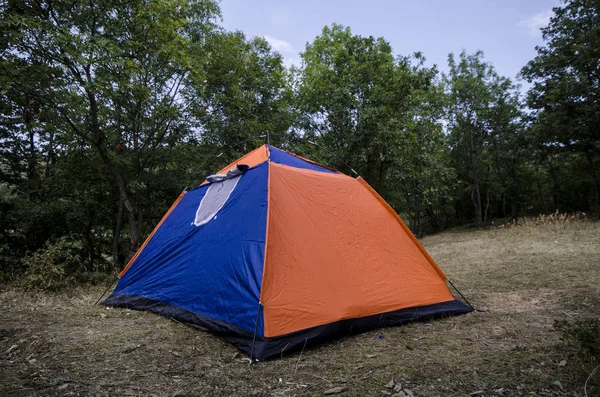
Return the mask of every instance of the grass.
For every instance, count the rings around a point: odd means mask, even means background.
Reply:
[[[342,339],[276,360],[249,366],[247,359],[218,337],[198,331],[150,313],[107,308],[93,305],[104,288],[86,287],[59,294],[26,293],[12,289],[0,293],[0,396],[41,396],[64,395],[101,396],[301,396],[322,395],[325,390],[340,386],[346,389],[339,396],[381,396],[395,393],[384,386],[392,379],[418,396],[584,396],[600,396],[600,370],[585,383],[593,368],[581,360],[575,349],[561,340],[561,332],[554,327],[555,321],[600,317],[600,224],[577,219],[555,219],[533,220],[485,230],[452,231],[424,238],[423,243],[447,274],[475,306],[486,311],[436,321],[429,326],[422,322],[378,330]]]

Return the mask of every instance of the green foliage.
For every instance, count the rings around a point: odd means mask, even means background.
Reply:
[[[272,135],[271,144],[280,145],[286,140],[284,136],[293,121],[290,109],[292,98],[288,74],[283,65],[281,55],[273,52],[267,42],[261,38],[247,39],[242,32],[222,32],[212,36],[206,43],[206,51],[213,55],[206,61],[204,79],[191,85],[191,94],[200,98],[200,104],[194,112],[203,129],[202,139],[204,143],[223,149],[230,162],[265,142],[267,131]]]
[[[385,128],[380,127],[388,122],[392,107],[400,109],[406,101],[406,90],[394,91],[394,80],[398,80],[397,88],[403,85],[399,75],[396,79],[396,65],[389,43],[382,38],[364,37],[352,34],[350,28],[337,25],[324,28],[321,35],[308,45],[302,55],[304,66],[298,72],[298,102],[303,115],[303,129],[311,131],[320,144],[332,152],[341,162],[334,161],[333,165],[350,173],[344,162],[360,171],[376,172],[381,152],[385,156],[389,136]]]
[[[436,67],[426,67],[424,55],[396,56],[385,38],[358,35],[342,25],[326,26],[301,54],[302,66],[286,68],[280,55],[262,38],[248,38],[241,32],[229,32],[217,25],[220,10],[215,0],[85,1],[6,1],[0,12],[0,280],[16,279],[25,272],[32,285],[65,285],[99,269],[111,255],[115,268],[122,268],[183,188],[197,186],[210,174],[266,141],[267,132],[272,143],[350,174],[360,174],[397,210],[418,236],[458,224],[473,223],[479,227],[493,219],[545,213],[589,211],[595,205],[600,217],[600,179],[598,38],[599,2],[570,0],[557,9],[544,33],[545,44],[521,74],[534,84],[528,95],[526,111],[515,82],[499,75],[481,52],[449,56],[449,73],[441,76]],[[68,256],[60,256],[58,247],[64,248]]]
[[[595,366],[600,360],[600,318],[586,318],[570,322],[565,320],[561,321],[555,321],[554,327],[562,333],[563,339],[566,343],[575,347],[584,361],[588,362]]]
[[[9,280],[22,273],[22,267],[20,259],[24,254],[24,236],[20,235],[16,227],[19,221],[17,216],[13,212],[18,195],[13,189],[0,185],[0,262],[2,265],[0,268],[0,283]]]
[[[91,276],[91,272],[86,267],[85,263],[86,259],[85,254],[84,243],[75,239],[73,236],[64,236],[53,241],[47,243],[44,248],[26,256],[21,260],[27,269],[19,285],[25,288],[47,290],[57,290],[72,286],[77,283],[93,281],[98,279],[98,277]],[[91,269],[97,272],[98,270],[106,272],[106,267]]]
[[[445,79],[447,98],[448,125],[453,163],[459,174],[459,178],[465,182],[467,189],[456,193],[464,201],[471,201],[476,224],[480,226],[486,223],[490,209],[490,201],[497,202],[500,195],[503,202],[502,215],[506,212],[506,201],[510,201],[512,208],[512,216],[516,217],[517,187],[520,177],[521,154],[524,126],[518,88],[509,79],[499,76],[492,65],[485,62],[481,52],[470,55],[462,51],[457,61],[452,53],[449,57],[450,73]]]
[[[204,58],[201,49],[207,39],[215,30],[214,20],[218,15],[218,7],[213,0],[166,0],[115,2],[111,0],[96,0],[85,3],[59,1],[9,3],[0,22],[0,28],[5,32],[2,67],[10,83],[7,92],[7,102],[17,128],[26,131],[30,141],[46,137],[29,125],[41,120],[44,111],[53,116],[46,121],[58,135],[59,143],[52,141],[48,157],[58,151],[95,154],[118,194],[120,212],[117,221],[113,256],[117,262],[122,225],[127,221],[130,255],[138,248],[143,230],[144,209],[150,204],[145,201],[150,171],[159,171],[169,158],[170,150],[192,135],[193,119],[188,110],[197,105],[197,97],[185,95],[186,88],[201,75]],[[39,109],[40,116],[31,118],[17,117],[13,113],[31,106],[18,98],[20,93],[28,94]],[[34,148],[29,155],[30,164],[36,164],[39,155]]]
[[[401,212],[407,215],[411,227],[418,235],[423,232],[421,219],[427,217],[435,230],[444,226],[442,207],[446,204],[446,184],[453,173],[448,167],[445,142],[441,120],[443,100],[436,69],[424,67],[424,59],[420,53],[410,57],[393,57],[390,44],[382,38],[364,37],[353,34],[349,28],[334,24],[324,28],[322,32],[302,53],[303,67],[294,71],[297,84],[298,105],[301,117],[299,125],[305,137],[317,144],[317,148],[295,143],[295,148],[306,155],[349,173],[355,171],[363,177]]]
[[[599,1],[577,0],[569,0],[561,7],[554,8],[554,13],[548,26],[542,30],[546,45],[537,48],[537,56],[524,67],[521,73],[533,86],[528,94],[528,106],[534,111],[532,131],[535,145],[546,154],[559,154],[578,153],[585,162],[587,169],[586,173],[593,183],[588,189],[587,194],[594,203],[597,218],[600,218],[600,132],[598,128],[600,121],[600,105],[597,100],[600,93],[600,77],[598,60],[600,59],[600,5]]]

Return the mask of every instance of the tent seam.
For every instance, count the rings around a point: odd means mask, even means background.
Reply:
[[[271,185],[270,152],[268,146],[267,147],[268,158],[267,163],[267,204],[267,212],[266,223],[264,256],[263,265],[263,270],[261,280],[260,290],[259,297],[259,311],[261,306],[263,306],[263,297],[264,283],[267,264],[268,250],[269,225],[270,221],[271,197]],[[263,335],[267,334],[266,333],[266,324],[264,321],[264,308],[263,310]]]

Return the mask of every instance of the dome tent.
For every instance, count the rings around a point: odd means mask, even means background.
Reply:
[[[119,276],[120,280],[113,293],[103,303],[107,305],[150,311],[217,332],[255,360],[274,358],[304,346],[379,327],[401,324],[423,318],[471,312],[472,308],[455,299],[446,284],[447,277],[391,207],[360,177],[356,179],[308,160],[268,145],[262,145],[219,172],[224,175],[236,168],[243,171],[229,173],[230,177],[216,178],[181,194]]]

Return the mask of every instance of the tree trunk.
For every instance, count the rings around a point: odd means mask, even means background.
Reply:
[[[123,270],[124,264],[121,260],[119,253],[119,245],[121,229],[123,218],[124,205],[123,200],[119,197],[119,207],[115,227],[113,233],[112,252],[115,269]]]
[[[412,231],[413,229],[413,216],[412,207],[411,203],[410,194],[407,193],[406,196],[407,204],[408,208],[408,212],[409,228],[411,228]]]
[[[136,224],[131,228],[131,232],[129,258],[132,258],[136,253],[139,247],[142,229],[143,213],[143,209],[142,211],[141,205],[137,204],[136,207],[137,217]]]
[[[480,190],[479,181],[476,170],[473,170],[473,186],[471,198],[474,205],[476,218],[476,225],[481,228],[482,225],[482,206]]]
[[[545,197],[544,197],[542,188],[540,183],[539,180],[537,182],[538,192],[543,210],[545,212],[547,211],[547,207]]]
[[[475,207],[476,223],[477,227],[482,227],[482,206],[480,188],[480,183],[478,173],[478,166],[474,140],[472,133],[469,133],[470,137],[470,147],[468,148],[473,178],[472,201]]]
[[[552,211],[555,212],[559,210],[561,193],[560,185],[554,168],[550,160],[548,160],[550,174],[552,178],[553,192],[553,207]]]
[[[138,224],[135,212],[128,195],[124,178],[121,172],[115,168],[108,154],[108,150],[105,145],[105,140],[99,125],[98,115],[99,111],[94,92],[89,90],[87,91],[90,107],[91,131],[93,135],[92,141],[105,165],[113,177],[119,191],[120,199],[124,206],[125,213],[127,217],[130,229],[129,258],[133,257],[138,247],[141,227]],[[141,219],[141,215],[138,217]]]
[[[489,185],[486,190],[486,204],[484,212],[483,224],[487,224],[487,217],[489,206],[490,200],[489,189]]]
[[[419,237],[423,236],[422,235],[421,220],[421,216],[420,199],[419,194],[415,195],[415,210],[416,222],[415,234]]]
[[[596,219],[600,219],[600,181],[596,180],[595,183],[596,200],[595,205],[595,209]]]
[[[29,153],[27,174],[30,181],[37,178],[37,160],[35,142],[35,133],[31,125],[27,124],[28,135],[29,141]]]
[[[64,65],[71,70],[72,75],[84,89],[89,103],[89,129],[82,131],[65,115],[66,120],[77,134],[91,143],[98,153],[107,169],[113,177],[119,192],[120,204],[121,209],[118,218],[122,218],[123,211],[126,214],[130,229],[130,244],[129,248],[130,258],[134,255],[137,250],[139,243],[141,226],[137,222],[135,210],[128,195],[125,180],[122,174],[114,165],[110,158],[107,146],[106,138],[102,131],[99,119],[99,107],[95,93],[90,63],[82,66],[88,80],[84,80],[80,71],[69,62],[65,62]],[[120,234],[120,226],[115,235],[117,239]],[[138,219],[141,219],[141,214],[138,214]],[[140,211],[139,205],[136,209]],[[56,108],[60,113],[60,108]]]
[[[86,241],[88,248],[88,267],[87,269],[90,273],[94,271],[95,249],[92,234],[92,223],[90,220],[86,226],[86,231],[84,237]]]
[[[383,173],[384,167],[383,161],[384,160],[380,161],[379,171],[378,180],[378,184],[379,188],[378,192],[383,196],[384,192],[383,191],[383,180],[382,182],[383,177]]]
[[[403,181],[402,185],[404,186],[405,195],[406,203],[407,201],[408,221],[408,225],[410,229],[414,231],[413,226],[413,210],[411,200],[410,190],[407,184]]]
[[[517,202],[516,197],[517,195],[515,189],[511,189],[511,218],[515,220],[516,220],[518,215],[517,206]]]
[[[44,173],[46,178],[50,177],[50,172],[51,166],[55,165],[56,159],[56,155],[54,150],[55,146],[54,141],[54,133],[50,132],[49,136],[47,156],[46,161],[46,165]]]

